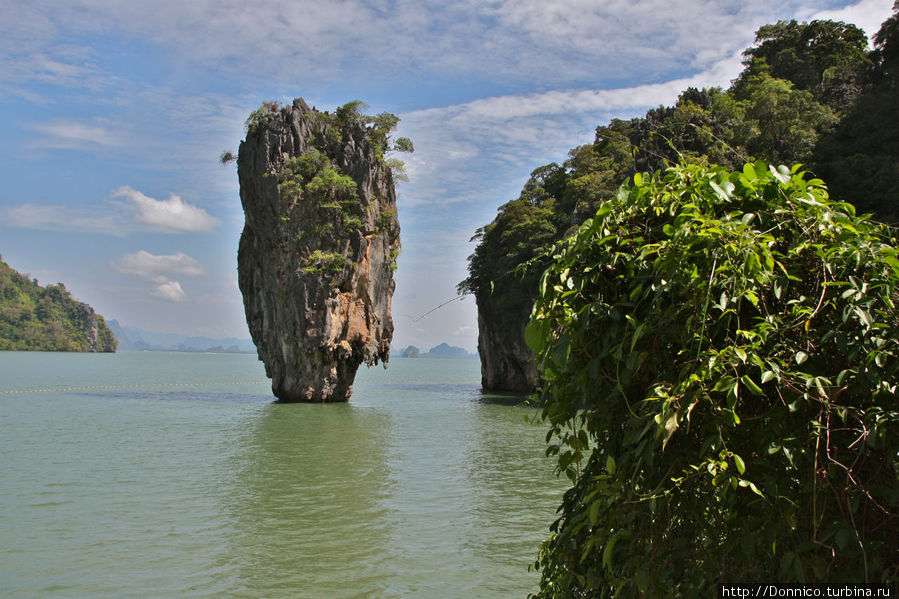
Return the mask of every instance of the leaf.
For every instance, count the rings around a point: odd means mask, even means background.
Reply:
[[[677,413],[675,411],[666,421],[664,425],[664,429],[663,450],[667,443],[671,437],[678,427]]]
[[[778,181],[785,185],[789,183],[791,179],[791,174],[789,169],[785,166],[781,165],[776,168],[772,165],[769,165],[769,170]]]
[[[733,458],[737,469],[740,474],[744,474],[746,469],[745,464],[742,458],[738,454],[733,454]]]
[[[723,200],[726,201],[730,199],[730,197],[728,193],[714,181],[710,181],[710,185],[715,192],[718,197]]]
[[[763,373],[761,379],[762,384],[766,383],[774,378],[775,378],[775,374],[772,370],[768,370],[764,372]]]
[[[601,505],[601,500],[595,500],[590,506],[588,512],[588,516],[591,526],[595,526],[599,516],[599,512]]]
[[[544,347],[545,337],[543,334],[543,327],[538,320],[532,320],[525,326],[525,338],[526,342],[533,352],[538,355],[541,353]]]
[[[763,396],[764,394],[763,390],[747,375],[743,375],[740,380],[749,390],[753,395],[759,396]]]
[[[801,364],[805,362],[808,358],[808,354],[802,351],[798,351],[795,355],[796,362],[797,364]]]
[[[621,531],[616,531],[606,545],[603,551],[602,562],[603,567],[610,570],[612,566],[612,559],[615,545],[622,534]]]
[[[747,354],[742,348],[736,347],[735,346],[734,351],[743,363],[746,363],[747,358]]]
[[[616,464],[614,459],[611,455],[607,456],[606,463],[606,470],[610,473],[608,474],[614,475],[616,471]]]

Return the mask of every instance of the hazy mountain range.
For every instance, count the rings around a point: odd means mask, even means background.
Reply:
[[[238,353],[255,353],[255,346],[250,339],[224,338],[213,338],[197,336],[190,336],[173,333],[157,333],[133,327],[123,326],[116,320],[111,320],[107,323],[119,342],[118,351],[182,351],[205,352]]]
[[[405,349],[398,351],[395,355],[398,357],[421,358],[477,358],[478,354],[473,354],[461,347],[451,346],[446,343],[442,343],[432,348],[428,352],[422,353],[419,348],[413,345],[409,345]]]

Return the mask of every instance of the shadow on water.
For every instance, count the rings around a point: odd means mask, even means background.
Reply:
[[[232,526],[222,568],[235,577],[232,587],[239,596],[291,596],[304,589],[323,597],[373,596],[382,586],[383,564],[390,523],[381,499],[390,491],[384,454],[389,418],[375,409],[359,409],[347,404],[296,404],[272,403],[261,408],[255,421],[250,423],[233,459],[234,479],[228,482],[222,502]]]

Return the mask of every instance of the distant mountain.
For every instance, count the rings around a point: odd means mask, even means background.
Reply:
[[[123,351],[174,351],[228,353],[255,353],[255,346],[250,339],[226,338],[213,338],[198,336],[190,336],[173,333],[157,333],[133,327],[125,327],[115,320],[111,320],[109,324],[119,342],[119,348]]]
[[[402,357],[412,357],[410,358],[420,357],[421,352],[415,345],[410,345],[400,352],[399,356]]]
[[[420,357],[425,358],[472,358],[477,357],[477,354],[471,354],[461,347],[451,346],[446,343],[441,344],[432,348],[427,353],[422,353],[416,346],[412,345],[407,347],[399,353],[399,357],[403,357],[416,358]]]
[[[116,339],[102,316],[96,313],[92,307],[73,298],[62,283],[41,287],[36,280],[18,272],[3,262],[0,255],[0,350],[40,351],[116,352]]]

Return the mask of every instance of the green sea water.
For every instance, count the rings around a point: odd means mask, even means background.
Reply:
[[[537,411],[514,400],[481,395],[478,360],[394,359],[387,370],[360,368],[349,405],[274,404],[262,365],[251,355],[164,353],[71,354],[0,352],[0,597],[441,597],[523,597],[536,590],[538,575],[528,571],[565,488],[543,454],[545,427],[528,421]]]

